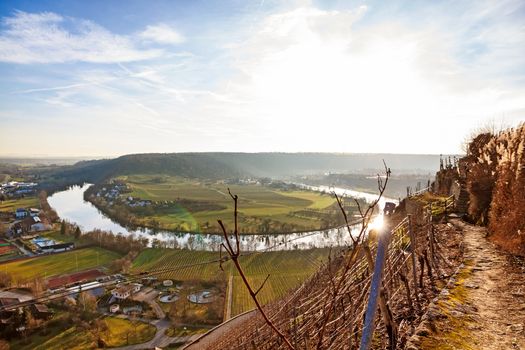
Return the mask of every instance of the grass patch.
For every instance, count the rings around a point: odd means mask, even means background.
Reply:
[[[454,316],[451,312],[456,306],[466,304],[468,296],[468,292],[464,284],[472,273],[472,262],[466,260],[464,268],[460,270],[456,276],[456,281],[454,287],[450,289],[448,297],[444,300],[439,300],[437,304],[440,310],[447,318],[444,326],[439,326],[439,333],[427,338],[422,338],[421,349],[432,350],[453,350],[457,349],[474,350],[479,349],[479,345],[470,333],[469,328],[474,322],[467,316],[460,317]]]
[[[35,333],[29,337],[26,345],[22,340],[18,340],[11,343],[11,349],[16,350],[27,350],[32,349],[36,350],[59,349],[70,350],[97,349],[94,336],[88,331],[79,327],[73,326],[64,330],[58,327],[50,329],[49,334],[43,336],[38,333]],[[111,317],[103,319],[107,326],[107,330],[101,334],[101,339],[105,342],[107,347],[116,347],[143,343],[152,339],[156,332],[156,328],[149,324],[141,322],[134,324],[128,320]]]
[[[211,327],[189,326],[180,326],[182,327],[168,328],[165,333],[165,334],[170,337],[179,337],[190,336],[198,334],[203,334],[210,330],[212,328]]]
[[[124,319],[112,317],[109,317],[104,320],[108,328],[108,333],[102,337],[108,347],[117,347],[127,345],[144,343],[152,339],[156,332],[156,328],[149,324],[141,322],[136,322],[134,325],[131,321]]]
[[[1,268],[9,271],[15,280],[29,279],[38,276],[43,277],[47,277],[84,270],[101,266],[107,266],[114,260],[120,258],[120,254],[102,248],[92,247],[56,254],[36,257],[2,264]]]
[[[13,212],[18,208],[40,208],[39,199],[36,197],[26,197],[24,198],[7,200],[5,201],[0,201],[0,211],[7,212]]]

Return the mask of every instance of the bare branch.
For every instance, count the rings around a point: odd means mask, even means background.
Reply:
[[[227,231],[222,221],[223,220],[218,220],[218,222],[223,232],[223,235],[228,246],[229,247],[224,246],[224,243],[223,245],[227,251],[230,256],[236,255],[230,243],[229,237],[228,236]]]
[[[231,193],[230,188],[228,188],[228,192],[233,200],[234,200],[234,233],[236,240],[236,247],[237,249],[236,254],[238,255],[240,252],[240,242],[238,228],[238,196]]]
[[[264,286],[268,279],[269,279],[270,275],[269,273],[261,285],[257,290],[256,292],[255,290],[255,295],[257,295]]]
[[[342,212],[344,218],[345,224],[347,228],[351,239],[354,246],[356,244],[356,240],[354,238],[351,233],[351,230],[346,212],[344,208],[344,204],[341,198],[334,192],[333,191],[334,197],[335,195],[336,200],[341,212]]]

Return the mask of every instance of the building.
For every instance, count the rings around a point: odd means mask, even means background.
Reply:
[[[58,243],[51,245],[40,247],[40,251],[44,253],[53,253],[62,252],[74,249],[74,244],[73,242],[69,242],[67,243]]]
[[[28,216],[29,214],[29,212],[24,208],[18,208],[17,210],[16,208],[15,215],[16,219],[22,219]]]
[[[132,295],[140,291],[142,285],[137,283],[131,283],[133,284],[128,284],[120,286],[119,286],[111,291],[111,293],[115,298],[124,300],[128,298]]]
[[[31,311],[35,318],[40,319],[47,319],[51,317],[52,315],[52,311],[44,304],[36,303],[38,304],[33,304],[31,308]]]
[[[20,224],[24,232],[33,232],[44,231],[47,229],[46,225],[42,222],[38,216],[29,216],[20,221]]]
[[[63,275],[55,277],[49,278],[47,281],[47,286],[49,291],[56,291],[61,289],[69,285],[76,283],[80,283],[88,281],[93,281],[97,280],[106,276],[106,274],[96,269],[92,269],[71,274],[67,275]]]
[[[35,208],[30,208],[29,211],[29,215],[33,217],[38,216],[40,212],[40,210]]]

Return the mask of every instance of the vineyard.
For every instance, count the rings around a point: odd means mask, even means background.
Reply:
[[[266,305],[265,313],[282,335],[278,335],[265,321],[260,313],[255,314],[242,324],[214,342],[210,349],[283,349],[288,348],[303,349],[356,349],[365,342],[371,348],[401,348],[407,344],[409,337],[423,315],[426,307],[456,268],[461,257],[461,231],[438,221],[445,220],[453,202],[435,198],[431,205],[425,205],[424,201],[418,204],[418,215],[398,218],[398,224],[393,228],[386,229],[382,235],[370,235],[367,242],[341,252],[317,270],[313,276],[280,299]],[[252,284],[257,288],[259,280]],[[436,217],[433,213],[443,213]]]
[[[249,296],[236,270],[230,262],[222,263],[223,271],[219,267],[219,252],[181,250],[152,248],[142,251],[133,263],[133,271],[138,273],[146,271],[150,272],[154,271],[159,278],[183,281],[194,280],[214,281],[219,280],[226,280],[229,275],[233,276],[233,294],[231,315],[232,316],[254,308],[253,301]],[[252,253],[241,258],[242,265],[249,279],[256,285],[260,285],[270,273],[270,277],[259,295],[264,304],[275,300],[283,296],[290,290],[295,288],[308,278],[327,260],[329,249],[313,249],[300,251],[283,251]]]

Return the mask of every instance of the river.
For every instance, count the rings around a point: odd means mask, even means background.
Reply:
[[[82,186],[73,186],[66,190],[58,192],[47,198],[50,206],[56,211],[60,218],[80,226],[83,231],[98,229],[124,235],[133,235],[147,238],[151,244],[156,240],[166,247],[178,248],[185,248],[197,250],[217,251],[223,239],[222,235],[164,231],[153,231],[147,228],[136,230],[130,230],[113,221],[100,211],[91,203],[84,200],[83,193],[91,184],[86,184]],[[281,250],[304,249],[350,245],[351,237],[345,227],[326,230],[300,233],[276,234],[265,234],[245,235],[241,236],[241,250],[248,251]],[[303,188],[316,191],[333,192],[342,195],[362,198],[369,202],[373,201],[377,196],[367,193],[325,186],[312,186],[300,184]],[[379,226],[382,221],[382,216],[377,216],[371,226]],[[359,233],[360,225],[354,225],[352,229],[353,234]],[[383,207],[385,201],[397,201],[390,199],[382,199],[379,206]]]

